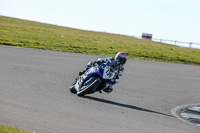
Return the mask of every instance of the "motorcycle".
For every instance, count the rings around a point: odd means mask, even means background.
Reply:
[[[74,83],[73,82],[69,88],[69,89],[71,93],[77,94],[77,96],[81,97],[85,95],[86,94],[92,94],[98,91],[101,93],[102,93],[102,89],[103,90],[109,86],[109,85],[113,83],[113,81],[116,77],[118,74],[118,70],[115,63],[107,61],[107,62],[100,65],[97,64],[97,65],[90,68],[82,75],[77,78],[76,79]]]

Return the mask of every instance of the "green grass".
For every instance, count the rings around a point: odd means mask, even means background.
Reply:
[[[15,128],[10,127],[8,126],[0,125],[0,133],[32,133],[24,130],[23,130]]]
[[[59,26],[41,23],[2,16],[0,16],[0,44],[3,45],[16,46],[32,48],[45,49],[59,51],[73,52],[78,53],[98,55],[113,56],[119,51],[123,51],[127,53],[129,58],[135,58],[139,59],[159,61],[180,63],[189,64],[193,64],[200,65],[200,49],[196,49],[182,48],[175,46],[158,42],[154,42],[150,40],[137,39],[135,38],[114,34],[105,33],[88,31]]]

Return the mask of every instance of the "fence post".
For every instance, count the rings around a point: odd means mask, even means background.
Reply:
[[[189,43],[189,48],[193,47],[192,46],[192,42]]]

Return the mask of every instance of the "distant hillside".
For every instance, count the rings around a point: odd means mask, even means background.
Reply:
[[[161,61],[170,62],[184,63],[189,64],[195,64],[200,65],[200,49],[192,49],[182,48],[175,46],[167,44],[156,42],[149,40],[138,39],[130,37],[114,34],[105,33],[88,31],[70,28],[36,22],[18,19],[4,16],[0,16],[0,44],[3,45],[16,46],[34,48],[62,51],[79,53],[88,54],[100,55],[113,56],[119,51],[123,51],[127,53],[129,58],[135,58],[140,59]]]

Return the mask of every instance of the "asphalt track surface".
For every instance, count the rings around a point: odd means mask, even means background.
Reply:
[[[188,104],[199,103],[200,99],[200,67],[198,66],[148,61],[128,59],[123,77],[121,79],[120,83],[114,86],[114,90],[111,94],[101,93],[97,93],[81,98],[69,92],[68,87],[77,75],[78,71],[84,68],[89,61],[93,61],[102,56],[87,55],[63,52],[58,52],[45,50],[0,46],[0,124],[2,124],[40,133],[95,133],[171,133],[200,133],[200,128],[186,123],[171,115],[170,110],[175,107]]]

